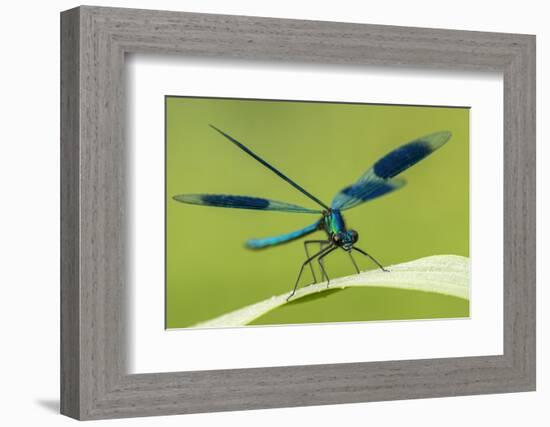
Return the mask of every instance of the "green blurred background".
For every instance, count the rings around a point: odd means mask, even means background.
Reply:
[[[166,100],[166,328],[183,328],[290,290],[305,256],[302,240],[261,251],[250,251],[243,244],[249,238],[271,236],[301,228],[317,220],[316,215],[217,208],[182,204],[171,199],[173,195],[187,193],[218,193],[259,196],[316,208],[314,203],[237,148],[208,126],[213,124],[239,140],[329,205],[336,192],[354,181],[381,156],[412,139],[440,130],[449,130],[454,135],[446,145],[401,175],[409,181],[404,188],[345,212],[346,224],[359,232],[359,244],[386,266],[435,254],[469,255],[469,108],[460,108],[177,97],[168,96]],[[468,317],[468,301],[429,293],[379,288],[351,288],[293,302],[257,319],[253,324],[279,324]],[[325,259],[330,278],[353,274],[354,268],[341,250]],[[376,267],[365,258],[356,257],[362,270]],[[311,283],[311,274],[303,274],[302,285]],[[308,238],[324,238],[321,230]]]

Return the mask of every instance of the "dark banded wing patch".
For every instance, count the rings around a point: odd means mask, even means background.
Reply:
[[[184,203],[198,205],[219,207],[257,210],[276,211],[302,213],[311,213],[320,214],[320,210],[306,208],[301,206],[288,203],[263,198],[247,196],[216,194],[185,194],[183,195],[177,195],[172,198],[175,200]]]
[[[365,202],[389,193],[400,188],[406,184],[406,181],[402,179],[389,179],[385,180],[377,177],[372,172],[370,178],[360,181],[341,190],[334,198],[332,204],[332,209],[344,210],[349,209]]]
[[[451,138],[451,133],[447,131],[442,131],[419,138],[392,151],[377,161],[372,168],[376,176],[385,179],[392,178],[420,161],[447,142]]]
[[[332,203],[332,208],[343,210],[351,208],[365,202],[389,193],[405,185],[405,181],[401,179],[391,179],[423,159],[446,143],[451,138],[451,132],[445,131],[441,131],[417,139],[395,149],[381,158],[358,179],[357,182],[341,190],[335,197]]]

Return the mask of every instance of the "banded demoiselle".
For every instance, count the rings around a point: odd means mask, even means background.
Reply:
[[[371,255],[356,245],[360,236],[357,231],[347,228],[342,212],[403,187],[407,181],[396,176],[423,159],[446,143],[451,138],[451,133],[447,131],[436,132],[416,139],[395,149],[378,160],[352,184],[339,191],[334,197],[330,206],[325,203],[231,136],[211,124],[210,126],[242,150],[314,202],[322,208],[313,209],[289,203],[258,197],[221,194],[186,194],[173,196],[174,200],[189,204],[231,208],[316,214],[321,216],[317,221],[301,229],[273,237],[251,239],[246,242],[246,247],[253,249],[262,249],[293,241],[320,230],[325,232],[327,238],[316,240],[304,240],[306,259],[302,264],[292,291],[286,299],[290,299],[295,293],[304,269],[309,264],[314,282],[318,282],[311,262],[317,259],[322,276],[329,286],[330,280],[322,260],[337,249],[341,249],[348,253],[356,272],[361,272],[352,255],[353,250],[368,257],[383,271],[389,271]],[[319,250],[311,256],[307,247],[312,244],[320,244]]]

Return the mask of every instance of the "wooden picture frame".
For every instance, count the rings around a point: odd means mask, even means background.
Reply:
[[[206,412],[525,391],[535,390],[535,36],[525,35],[262,18],[83,6],[61,13],[61,413],[80,420]],[[126,252],[125,197],[124,62],[126,53],[164,53],[206,57],[275,60],[328,64],[406,66],[454,70],[490,70],[504,73],[504,331],[502,355],[435,359],[144,374],[126,374],[126,329],[125,318]]]

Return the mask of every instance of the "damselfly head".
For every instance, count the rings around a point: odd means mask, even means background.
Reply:
[[[354,230],[347,230],[349,231],[334,233],[332,236],[332,241],[335,246],[342,247],[345,251],[350,251],[355,243],[358,241],[358,233]]]

